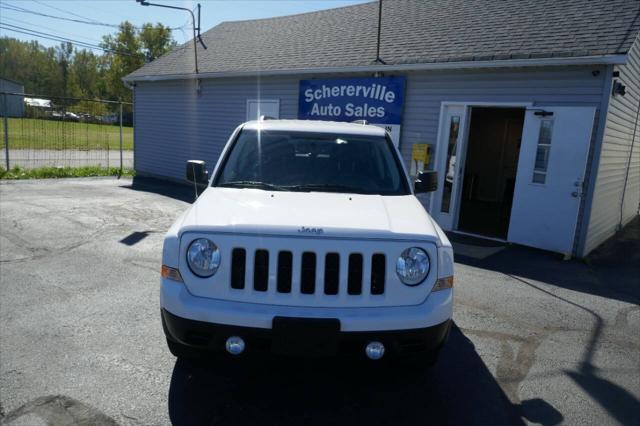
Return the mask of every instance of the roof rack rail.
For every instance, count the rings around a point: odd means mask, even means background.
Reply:
[[[265,115],[261,115],[259,118],[259,121],[274,120],[276,120],[276,118],[269,116]]]
[[[361,119],[357,120],[350,122],[356,124],[367,125],[369,124],[367,120]]]

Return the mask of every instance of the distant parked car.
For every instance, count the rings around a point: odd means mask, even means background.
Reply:
[[[68,111],[64,112],[64,119],[68,121],[80,121],[80,117],[78,114],[71,112]]]
[[[109,114],[107,115],[99,116],[98,118],[100,122],[104,123],[111,124],[118,122],[119,118],[117,114]]]
[[[98,122],[98,119],[94,116],[91,114],[84,112],[80,113],[78,113],[79,116],[81,121],[90,123],[94,123]]]

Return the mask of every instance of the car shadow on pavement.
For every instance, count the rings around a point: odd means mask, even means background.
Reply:
[[[148,192],[172,198],[181,201],[189,203],[193,203],[195,199],[194,187],[189,185],[168,181],[147,177],[137,176],[133,178],[131,185],[124,186],[124,188],[144,192]],[[203,188],[199,188],[199,192],[201,192]]]
[[[503,274],[541,282],[576,291],[636,304],[640,304],[640,218],[636,218],[617,235],[599,247],[584,260],[575,260],[564,261],[557,254],[526,247],[485,240],[477,238],[453,234],[448,234],[454,246],[455,259],[457,263],[498,272]]]
[[[535,417],[528,420],[553,426],[563,420],[562,415],[545,401],[538,399],[516,404],[511,403],[477,353],[472,342],[455,326],[437,364],[430,370],[422,371],[401,365],[377,364],[346,360],[294,359],[269,357],[238,360],[223,357],[199,362],[180,359],[176,361],[170,385],[168,404],[170,419],[174,425],[209,424],[240,425],[362,424],[385,425],[419,424],[486,425],[524,424],[522,417],[526,413],[534,413]]]

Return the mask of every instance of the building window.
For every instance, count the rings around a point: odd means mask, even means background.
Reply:
[[[460,116],[451,116],[450,123],[447,151],[447,157],[445,167],[446,173],[444,183],[441,207],[441,211],[447,213],[450,211],[450,206],[454,181],[456,176],[456,153],[460,122]]]
[[[260,118],[260,116],[265,116],[276,119],[280,118],[280,103],[279,99],[248,99],[247,102],[247,121],[252,120],[256,120]]]
[[[549,119],[545,119],[541,121],[536,153],[534,167],[532,182],[540,184],[544,184],[546,180],[552,138],[553,124],[553,120]]]

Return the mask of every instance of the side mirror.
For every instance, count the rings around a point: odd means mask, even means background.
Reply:
[[[418,174],[414,183],[414,187],[415,193],[421,193],[432,192],[437,190],[438,182],[438,176],[436,171],[420,171]]]
[[[199,160],[188,160],[186,166],[186,177],[188,181],[198,184],[206,184],[208,181],[208,173],[206,169],[206,162]]]

